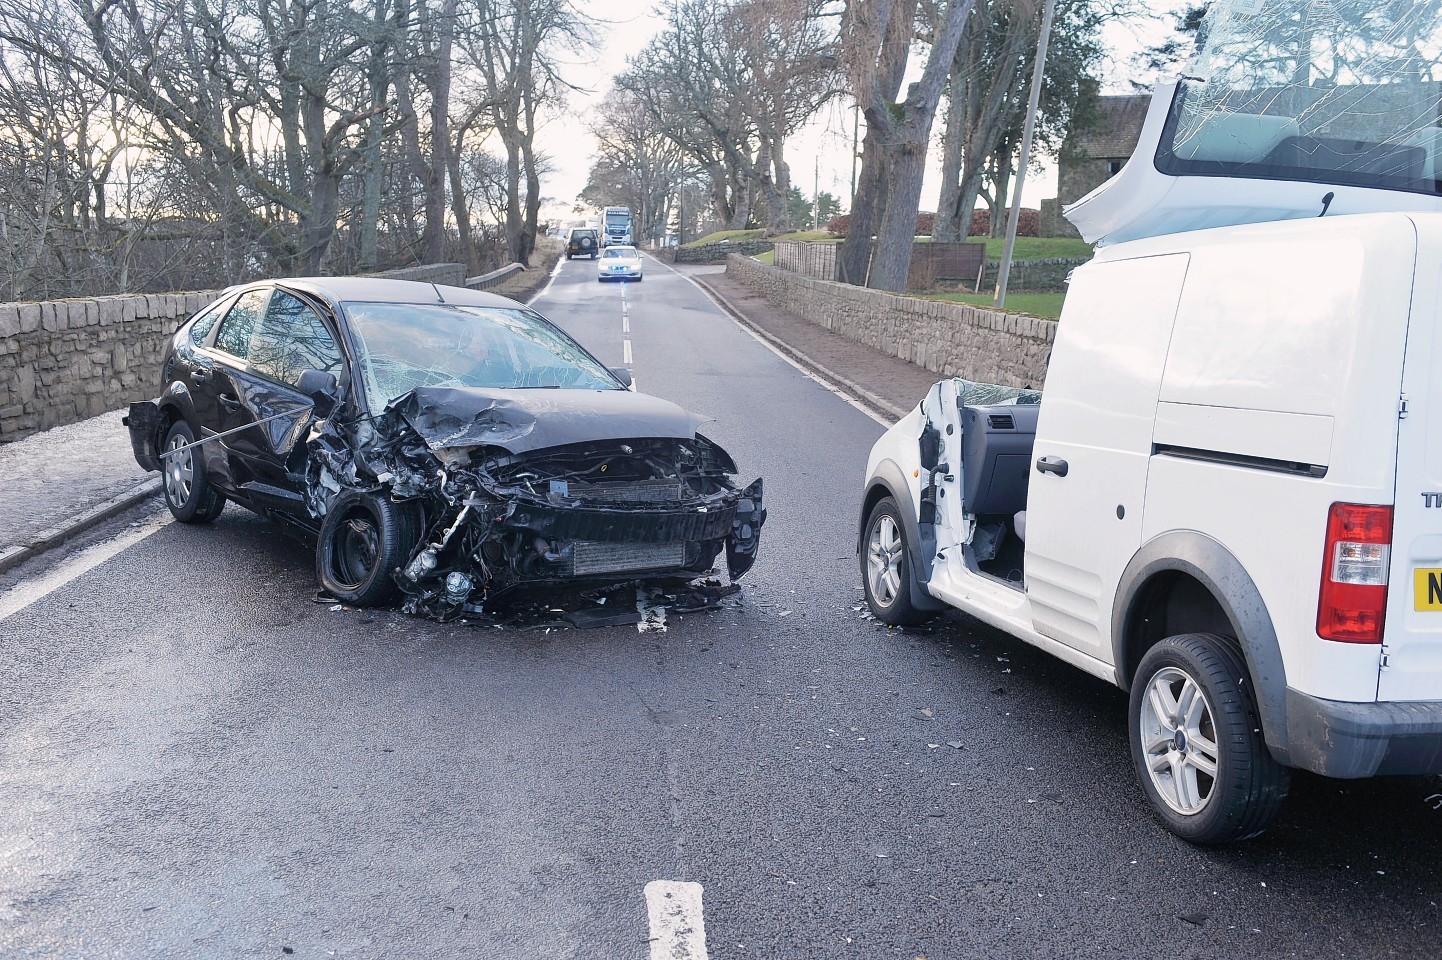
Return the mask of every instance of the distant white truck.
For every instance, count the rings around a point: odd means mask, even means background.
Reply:
[[[602,218],[602,233],[601,242],[604,247],[612,244],[629,245],[633,244],[633,235],[631,211],[628,207],[614,206],[604,207]]]
[[[1171,831],[1196,843],[1219,843],[1259,834],[1279,815],[1293,767],[1339,778],[1442,773],[1442,205],[1437,155],[1442,88],[1427,81],[1371,95],[1366,116],[1352,122],[1364,77],[1325,77],[1316,88],[1287,89],[1301,71],[1280,68],[1248,85],[1239,65],[1203,55],[1194,80],[1159,88],[1137,152],[1123,173],[1067,211],[1086,237],[1108,241],[1071,279],[1042,392],[944,379],[875,445],[867,464],[858,541],[866,599],[878,620],[906,625],[953,606],[1130,692],[1129,733],[1137,774],[1152,808]],[[1261,8],[1222,1],[1213,6],[1209,42],[1223,52]],[[1252,43],[1233,45],[1257,64],[1270,63]],[[1369,19],[1366,36],[1389,35]],[[1414,24],[1435,41],[1442,30]]]

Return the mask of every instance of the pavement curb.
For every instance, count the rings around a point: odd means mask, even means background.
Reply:
[[[735,320],[776,349],[809,370],[843,388],[861,403],[871,408],[875,412],[899,419],[906,416],[910,412],[873,393],[853,380],[832,370],[754,323],[722,294],[699,276],[688,276],[689,280],[701,287]]]
[[[23,543],[0,549],[0,574],[57,546],[96,525],[159,493],[161,488],[159,476],[146,480],[119,494],[110,498],[62,523],[41,532]]]

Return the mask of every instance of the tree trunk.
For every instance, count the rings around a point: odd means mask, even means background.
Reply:
[[[880,218],[877,251],[872,260],[871,274],[867,285],[875,289],[905,291],[915,235],[915,225],[926,161],[926,142],[921,143],[905,145],[893,152],[888,163],[886,201]]]
[[[961,221],[963,194],[961,176],[965,130],[965,111],[960,95],[964,91],[957,77],[948,88],[948,107],[944,126],[941,177],[942,184],[937,207],[932,237],[935,242],[959,242],[965,238],[969,224],[963,225]]]
[[[468,127],[463,124],[457,131],[448,158],[448,171],[451,188],[451,209],[456,222],[462,254],[468,275],[474,276],[480,272],[479,257],[473,235],[467,199],[465,195],[461,165],[462,150]]]
[[[431,90],[431,157],[425,180],[426,199],[425,210],[426,221],[423,238],[424,257],[427,263],[441,263],[445,257],[444,243],[445,239],[446,189],[449,161],[450,135],[448,127],[452,63],[452,49],[458,0],[444,0],[437,29],[438,34],[434,80]]]
[[[879,215],[886,203],[886,161],[877,134],[868,126],[863,143],[863,160],[858,178],[857,190],[852,205],[848,233],[837,254],[837,279],[841,282],[862,286],[867,283],[873,246],[872,239],[879,221]]]

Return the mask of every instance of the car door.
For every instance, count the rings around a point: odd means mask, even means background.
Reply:
[[[269,286],[243,292],[222,319],[209,348],[213,361],[209,369],[198,375],[193,394],[198,439],[213,437],[239,424],[240,398],[247,383],[248,358],[253,334],[260,324],[273,291]],[[231,459],[232,446],[224,439],[205,443],[200,447],[209,478],[223,490],[233,492],[249,478],[242,464]]]
[[[333,334],[316,310],[291,292],[277,288],[269,299],[265,312],[253,329],[248,346],[246,369],[234,374],[235,395],[220,398],[226,430],[254,424],[251,429],[242,429],[225,439],[233,473],[253,499],[266,504],[299,508],[304,462],[303,441],[311,420],[312,400],[298,389],[301,374],[310,369],[341,375],[343,362]]]

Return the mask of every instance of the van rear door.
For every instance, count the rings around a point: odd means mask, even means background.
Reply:
[[[1397,436],[1397,464],[1393,534],[1383,652],[1385,657],[1379,680],[1379,701],[1442,700],[1442,329],[1442,225],[1442,218],[1414,217],[1418,231],[1418,255],[1404,361]]]

